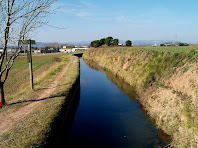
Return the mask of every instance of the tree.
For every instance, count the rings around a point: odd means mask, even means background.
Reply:
[[[129,40],[126,41],[126,46],[132,46],[132,42]]]
[[[47,46],[54,49],[55,50],[59,50],[60,46],[60,44],[56,42],[52,42],[52,43],[47,44]],[[48,49],[49,49],[49,48],[48,47]]]
[[[99,40],[94,40],[96,41],[92,41],[90,45],[93,47],[96,47],[94,48],[101,46],[101,45]]]
[[[3,50],[0,54],[0,101],[1,99],[3,105],[5,105],[6,104],[4,92],[4,85],[7,79],[10,70],[13,65],[14,62],[17,57],[22,49],[22,45],[24,42],[24,40],[28,39],[33,32],[40,27],[46,24],[47,23],[46,16],[51,13],[50,12],[50,6],[57,0],[1,0],[0,3],[0,42],[3,46]],[[9,57],[7,55],[7,48],[8,44],[17,44],[20,39],[21,43],[18,47],[13,55]]]
[[[160,44],[160,46],[165,46],[165,44]]]
[[[119,39],[114,39],[113,41],[113,45],[118,45],[119,43]]]
[[[179,43],[179,46],[189,46],[189,44],[185,43]]]
[[[105,38],[101,38],[103,39],[100,39],[100,44],[101,46],[105,44]]]
[[[108,46],[110,46],[112,44],[113,38],[111,37],[107,37],[105,40],[105,44]]]

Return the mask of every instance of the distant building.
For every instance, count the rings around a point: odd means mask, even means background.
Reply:
[[[62,45],[63,49],[67,49],[75,47],[72,45],[63,45],[63,47]]]
[[[41,50],[34,50],[33,52],[36,54],[40,54],[41,52]]]
[[[85,48],[88,49],[90,47],[86,46],[81,46],[81,48]]]
[[[89,48],[85,47],[87,48],[81,48],[83,47],[79,48],[72,48],[72,52],[74,52],[78,50],[84,50]]]
[[[7,50],[7,54],[10,55],[11,55],[15,54],[16,50],[17,49],[13,49],[9,48]],[[3,49],[0,49],[0,53],[4,52],[3,51]]]
[[[44,53],[42,54],[49,53],[56,53],[58,51],[53,49],[47,50],[48,49],[43,49],[41,50],[34,50],[34,51],[35,54],[39,54]]]
[[[69,53],[74,52],[78,50],[83,50],[88,49],[88,46],[82,46],[78,45],[74,46],[68,45],[64,45],[62,49],[59,49],[60,52],[65,53]],[[70,48],[69,49],[69,47],[70,47]],[[76,48],[73,48],[74,47]]]
[[[119,46],[123,46],[123,44],[122,43],[118,43]]]
[[[72,45],[63,45],[61,50],[60,48],[59,51],[59,52],[66,53],[71,53],[72,52],[72,48],[75,46]]]
[[[152,47],[156,47],[161,46],[159,44],[156,44],[152,45]]]
[[[60,49],[59,48],[59,52],[66,53],[71,53],[72,52],[72,48],[70,49],[65,49],[67,48],[62,49],[64,48]]]
[[[83,46],[79,45],[76,45],[73,47],[77,48],[81,48]]]

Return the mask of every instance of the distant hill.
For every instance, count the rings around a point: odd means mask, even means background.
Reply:
[[[50,43],[40,42],[35,42],[37,43],[33,46],[38,47],[43,47],[47,45],[48,44]]]
[[[79,45],[84,46],[82,45],[86,46],[90,45],[91,42],[89,41],[81,41],[77,42],[71,42],[59,43],[59,45],[63,45],[67,44],[72,45]],[[36,42],[36,45],[33,46],[37,47],[41,47],[46,46],[52,44],[52,42]]]
[[[88,46],[90,45],[91,41],[79,41],[77,42],[68,42],[65,44],[75,45]]]

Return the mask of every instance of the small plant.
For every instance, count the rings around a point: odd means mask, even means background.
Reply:
[[[61,62],[61,58],[59,57],[54,57],[53,61],[56,62]]]
[[[164,101],[162,106],[165,108],[168,104],[168,102],[166,101]]]
[[[168,78],[168,80],[170,80],[172,76],[171,74]]]
[[[187,66],[183,67],[183,73],[187,72],[189,69],[189,65],[185,65]]]
[[[162,82],[161,81],[157,81],[155,85],[157,87],[163,87],[164,86]]]

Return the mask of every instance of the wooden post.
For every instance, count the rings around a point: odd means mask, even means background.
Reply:
[[[28,46],[28,53],[29,51],[28,55],[29,53],[28,57],[29,59],[28,60],[29,64],[30,76],[30,82],[32,90],[34,89],[33,80],[33,73],[32,60],[32,54],[31,43],[31,39],[29,39]]]
[[[28,39],[30,40],[19,40],[18,45],[19,47],[19,44],[27,44],[25,45],[29,44],[28,45],[27,55],[28,59],[30,74],[30,83],[32,90],[34,89],[33,78],[33,73],[32,58],[32,53],[31,44],[36,44],[35,40]]]

